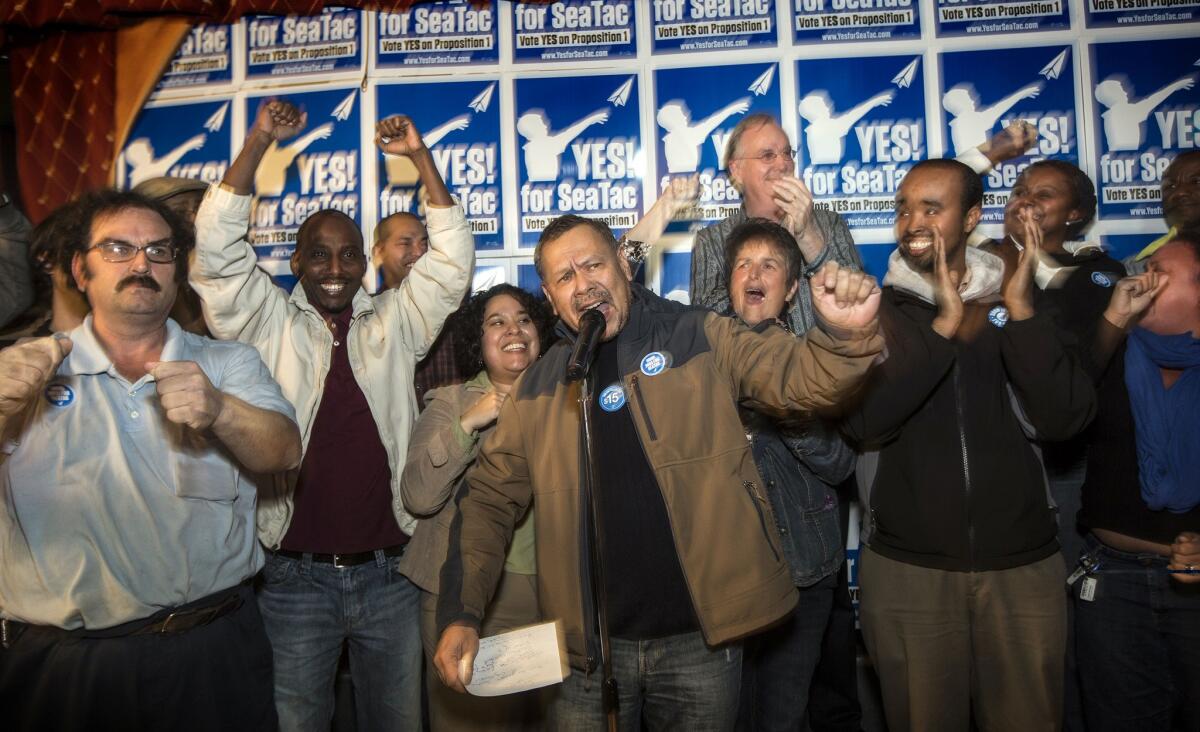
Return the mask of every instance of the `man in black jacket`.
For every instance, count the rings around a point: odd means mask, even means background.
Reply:
[[[864,452],[858,480],[868,493],[860,576],[863,635],[880,677],[889,729],[968,729],[972,710],[980,729],[1056,730],[1060,722],[1065,636],[1064,568],[1042,470],[1028,437],[1061,441],[1084,428],[1095,411],[1095,394],[1083,370],[1064,349],[1046,315],[1035,312],[1033,278],[1038,246],[1027,246],[1013,274],[1005,281],[1001,259],[965,244],[981,215],[982,182],[969,168],[953,160],[929,160],[911,168],[895,197],[898,249],[890,259],[881,312],[889,353],[845,427]]]

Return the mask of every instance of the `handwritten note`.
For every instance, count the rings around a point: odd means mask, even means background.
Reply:
[[[557,622],[548,622],[481,639],[478,653],[474,662],[472,680],[467,689],[471,694],[479,696],[495,696],[520,692],[561,682],[569,672],[564,662]]]

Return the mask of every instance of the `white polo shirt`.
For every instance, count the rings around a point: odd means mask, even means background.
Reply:
[[[217,437],[168,422],[150,374],[133,383],[120,375],[94,336],[90,314],[82,325],[70,333],[73,348],[43,392],[22,418],[12,418],[0,475],[0,616],[31,623],[66,628],[105,628],[142,618],[230,587],[256,574],[264,559],[255,532],[256,476],[244,473]],[[294,412],[253,347],[192,335],[168,319],[161,361],[195,360],[217,390],[294,419]]]

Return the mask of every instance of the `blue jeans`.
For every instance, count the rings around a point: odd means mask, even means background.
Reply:
[[[1084,580],[1080,580],[1072,587],[1075,610],[1075,638],[1084,712],[1089,730],[1200,730],[1200,586],[1176,583],[1165,570],[1168,559],[1154,555],[1137,555],[1110,549],[1089,535],[1087,550],[1097,552],[1102,564],[1093,577],[1097,580],[1092,601],[1079,599]]]
[[[618,682],[619,700],[618,730],[638,731],[643,723],[648,730],[685,729],[689,732],[723,731],[733,729],[737,711],[742,657],[742,646],[736,643],[709,650],[699,632],[643,641],[612,638],[613,673]],[[602,707],[600,674],[598,670],[588,675],[575,668],[560,687],[552,707],[549,729],[564,732],[605,729],[605,717]]]
[[[781,624],[745,640],[741,696],[737,727],[743,730],[798,730],[804,728],[810,687],[820,656],[823,640],[833,604],[836,575],[832,575],[807,588],[799,588],[800,598],[795,611]]]
[[[359,732],[420,729],[422,652],[419,628],[419,589],[399,572],[400,557],[387,558],[380,550],[373,562],[342,568],[305,559],[297,560],[269,553],[257,599],[274,653],[275,697],[281,730],[285,732],[329,731],[334,707],[334,679],[343,642],[347,642]]]

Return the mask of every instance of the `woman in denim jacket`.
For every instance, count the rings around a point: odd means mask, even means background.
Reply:
[[[854,468],[855,454],[834,429],[819,419],[810,418],[800,421],[788,415],[768,415],[742,409],[742,417],[761,478],[765,484],[784,553],[801,596],[795,612],[784,623],[745,641],[739,729],[766,730],[803,728],[810,687],[833,602],[837,571],[844,559],[837,495],[833,487],[847,478]],[[787,326],[785,317],[798,290],[801,267],[799,250],[794,238],[785,228],[764,219],[751,219],[734,229],[726,241],[727,283],[732,314],[755,330]]]

